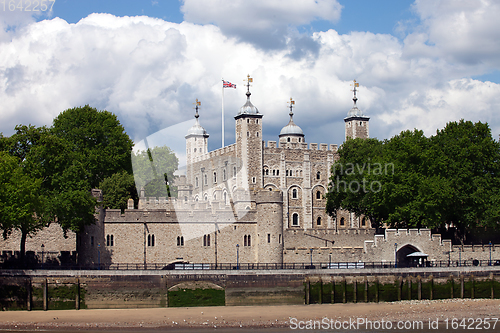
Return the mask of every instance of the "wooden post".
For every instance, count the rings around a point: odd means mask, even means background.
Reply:
[[[354,277],[353,284],[353,302],[356,303],[357,303],[357,281]]]
[[[27,282],[26,280],[27,298],[27,311],[31,311],[32,309],[32,285],[31,278],[28,278]]]
[[[78,278],[77,277],[76,284],[75,307],[76,310],[80,310],[80,283]]]
[[[409,276],[408,279],[408,300],[411,300],[412,298],[412,283],[411,276]]]
[[[490,274],[491,290],[491,299],[494,299],[494,276],[492,271]]]
[[[461,298],[464,298],[464,276],[462,275],[460,275],[460,283],[461,285],[460,290],[461,288],[460,292]]]
[[[331,292],[331,302],[332,304],[335,303],[335,283],[333,275],[331,278],[332,289]]]
[[[474,293],[475,285],[474,275],[472,274],[470,275],[471,289],[471,299],[474,299],[475,297]]]
[[[306,305],[310,304],[310,281],[308,277],[306,280],[305,301],[305,303]]]
[[[368,282],[367,277],[365,274],[364,281],[364,285],[365,289],[364,298],[365,303],[369,302],[368,301]]]
[[[43,310],[46,311],[48,310],[48,283],[47,279],[45,279],[43,285]]]
[[[453,276],[450,276],[450,286],[451,284],[450,293],[451,295],[450,296],[452,300],[454,297],[454,281]]]
[[[342,282],[343,288],[343,303],[346,303],[347,302],[346,297],[346,278],[344,275],[343,280],[343,284]]]
[[[430,275],[429,280],[430,292],[429,296],[430,300],[433,300],[433,277],[434,276]]]
[[[402,276],[399,276],[397,280],[397,293],[398,301],[401,301],[402,297],[402,287],[403,283]]]
[[[421,294],[422,288],[422,281],[420,275],[418,275],[417,278],[417,296],[418,300],[421,300],[422,298],[422,292]]]
[[[322,301],[323,293],[323,285],[321,277],[319,280],[320,285],[319,290],[319,304],[322,304],[323,302],[322,303],[323,299]]]

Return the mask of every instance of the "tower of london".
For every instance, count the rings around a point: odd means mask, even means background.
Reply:
[[[41,241],[50,235],[52,241],[45,241],[46,251],[72,251],[71,241],[79,254],[78,262],[84,265],[101,264],[109,267],[122,264],[148,265],[154,263],[171,263],[180,262],[207,264],[231,263],[264,264],[358,262],[404,261],[410,252],[423,252],[430,261],[448,259],[453,251],[450,240],[441,240],[441,235],[432,234],[429,229],[385,230],[383,234],[377,234],[367,218],[341,209],[332,216],[326,213],[326,194],[330,180],[332,166],[338,157],[337,144],[308,143],[304,132],[294,121],[294,101],[290,98],[288,123],[282,128],[275,141],[263,142],[263,128],[266,116],[251,101],[249,78],[246,91],[246,101],[235,114],[235,143],[208,152],[209,135],[203,126],[203,119],[199,115],[197,102],[194,123],[185,135],[186,172],[175,180],[178,191],[178,198],[146,197],[141,189],[137,209],[131,199],[126,210],[99,208],[96,214],[96,224],[87,227],[82,235],[70,235],[70,241],[58,242],[61,232],[54,223],[27,242],[27,250],[37,251]],[[354,82],[354,104],[344,119],[346,138],[369,138],[369,118],[357,107],[356,82]],[[14,247],[15,239],[12,244],[4,241],[2,248]],[[95,190],[94,196],[102,196],[99,190]]]

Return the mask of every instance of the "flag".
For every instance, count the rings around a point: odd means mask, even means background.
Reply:
[[[231,82],[223,80],[223,88],[235,88],[236,90],[236,84],[232,84]]]

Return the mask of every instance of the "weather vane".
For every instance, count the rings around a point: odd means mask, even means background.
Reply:
[[[356,95],[357,89],[355,89],[359,87],[359,83],[354,80],[353,79],[353,84],[350,85],[353,86],[354,97],[353,98],[354,104],[356,104],[357,99]]]
[[[250,83],[253,82],[253,77],[252,79],[248,73],[247,78],[247,79],[243,81],[247,81],[247,92],[249,92],[249,87],[251,86]]]
[[[196,111],[195,118],[198,118],[199,117],[198,110],[200,105],[201,107],[201,103],[197,98],[195,103],[192,104],[195,104],[195,109]]]
[[[290,97],[290,101],[286,103],[289,103],[290,104],[289,108],[290,106],[290,113],[289,113],[291,117],[293,114],[293,113],[292,109],[295,103],[295,101],[293,101],[292,97]]]

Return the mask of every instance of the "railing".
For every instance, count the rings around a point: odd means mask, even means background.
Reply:
[[[334,270],[357,269],[382,269],[412,267],[436,268],[455,267],[473,267],[500,266],[500,260],[473,260],[451,261],[427,261],[420,265],[403,266],[400,262],[396,267],[394,262],[381,261],[377,262],[324,262],[302,263],[195,263],[180,262],[174,263],[106,263],[86,265],[48,263],[26,266],[22,267],[13,263],[8,263],[0,264],[0,268],[6,269],[13,268],[33,269],[80,270],[168,270],[238,270],[280,270],[317,269]]]

